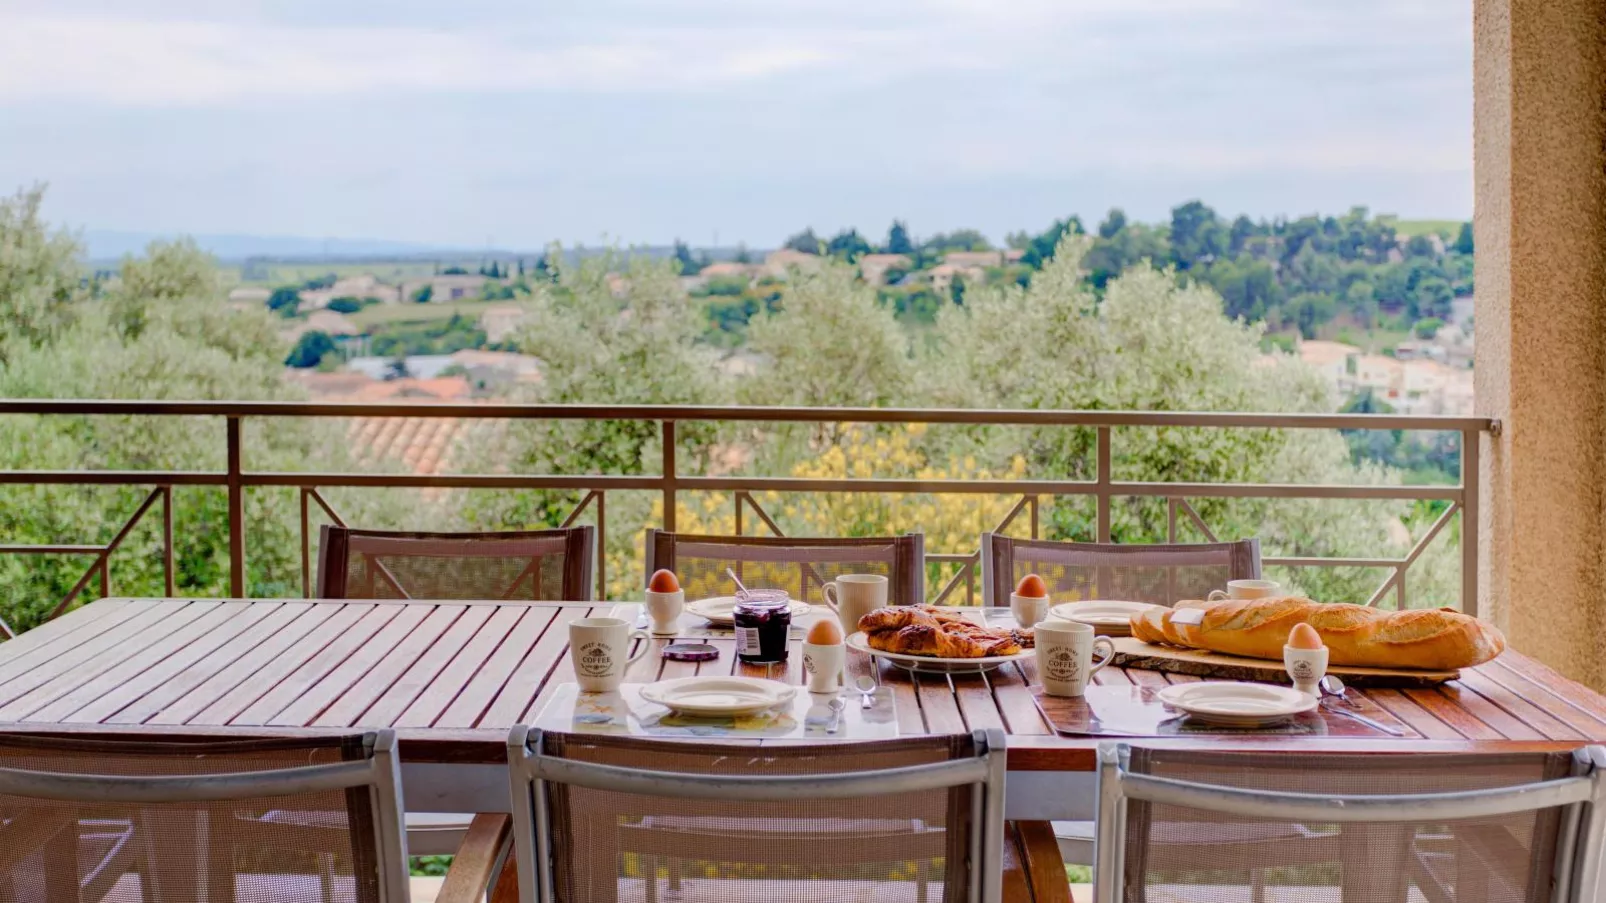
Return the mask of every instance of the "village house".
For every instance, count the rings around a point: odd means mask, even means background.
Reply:
[[[374,298],[382,303],[393,304],[400,300],[401,294],[398,288],[380,281],[371,273],[337,279],[329,288],[303,290],[299,294],[301,308],[305,310],[317,310],[325,308],[336,298],[350,297],[359,299]]]
[[[505,304],[487,308],[481,313],[478,323],[479,328],[485,332],[488,343],[497,344],[511,339],[529,318],[529,312],[518,304]]]
[[[804,253],[792,249],[784,248],[772,252],[766,256],[763,268],[764,274],[783,279],[792,268],[810,272],[818,270],[823,263],[819,255]]]
[[[858,263],[863,280],[870,285],[884,285],[889,270],[899,270],[908,271],[913,265],[911,258],[902,254],[868,254],[858,259]]]

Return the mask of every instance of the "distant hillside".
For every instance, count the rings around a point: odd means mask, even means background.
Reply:
[[[1464,222],[1460,220],[1394,220],[1393,224],[1398,235],[1408,238],[1418,235],[1436,233],[1450,240],[1455,238]]]
[[[293,258],[411,255],[433,252],[463,253],[466,249],[381,239],[317,238],[231,234],[197,234],[192,236],[201,247],[224,261],[237,261],[259,256]],[[82,234],[90,259],[96,261],[116,260],[128,254],[140,255],[152,240],[178,238],[178,233],[168,234],[103,230],[86,230]]]

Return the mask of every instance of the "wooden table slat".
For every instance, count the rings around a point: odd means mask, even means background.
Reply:
[[[72,610],[0,645],[0,685],[19,674],[24,673],[36,663],[53,657],[61,651],[84,642],[92,637],[106,632],[141,613],[143,607],[134,605],[130,599],[105,599],[95,603],[95,607],[83,606]]]
[[[526,716],[548,679],[559,667],[568,668],[568,625],[574,620],[589,616],[591,609],[567,607],[560,609],[508,678],[475,726],[510,726]]]
[[[303,658],[303,662],[292,671],[275,679],[254,702],[228,721],[234,725],[264,725],[347,661],[350,656],[366,648],[384,648],[383,643],[396,641],[400,637],[386,631],[397,618],[405,618],[407,628],[422,618],[427,610],[420,607],[373,605],[366,607],[361,616],[339,633],[319,631],[307,637],[291,649],[291,655]]]
[[[1466,669],[1458,682],[1473,690],[1536,734],[1537,738],[1507,733],[1514,739],[1584,739],[1585,735],[1546,713],[1475,669]]]
[[[177,704],[191,693],[200,689],[229,671],[254,652],[264,657],[275,649],[274,640],[291,626],[305,619],[314,622],[322,621],[339,609],[331,606],[316,606],[309,602],[290,601],[274,609],[270,614],[160,685],[100,720],[112,723],[140,723]],[[238,685],[236,681],[206,694],[207,698]],[[89,720],[82,710],[70,717],[74,720]]]
[[[354,724],[368,707],[378,700],[415,660],[435,643],[468,608],[464,606],[442,605],[429,609],[421,621],[400,635],[397,640],[381,645],[377,642],[366,646],[301,699],[271,720],[270,724],[310,724],[314,726],[345,727]],[[401,633],[400,617],[386,628]],[[417,605],[408,610],[425,608]]]
[[[318,605],[187,693],[147,719],[150,724],[228,724],[243,711],[280,686],[281,681],[292,675],[324,647],[371,611],[371,607],[356,605]]]
[[[406,669],[369,708],[347,723],[362,722],[396,724],[398,719],[473,637],[496,610],[488,606],[469,606],[461,612],[445,631],[420,654],[407,656]],[[327,723],[336,716],[327,714],[318,723]]]
[[[189,668],[281,608],[281,604],[239,603],[224,603],[224,610],[232,608],[235,613],[153,666],[130,678],[117,681],[103,692],[91,690],[92,684],[61,699],[30,716],[30,720],[97,722],[103,720]],[[73,700],[82,703],[80,709],[69,708]],[[192,628],[205,622],[204,618],[192,624]],[[102,675],[101,682],[110,681],[109,675]]]
[[[1444,722],[1397,689],[1371,688],[1365,695],[1380,708],[1386,711],[1397,720],[1425,738],[1433,740],[1463,740],[1463,735],[1452,726]]]
[[[35,666],[26,674],[16,677],[0,688],[0,698],[6,701],[0,707],[0,720],[21,720],[21,716],[70,691],[75,687],[122,663],[217,606],[215,602],[175,602],[155,605],[127,623],[128,630],[102,634]]]
[[[1480,673],[1504,686],[1590,736],[1599,736],[1606,727],[1606,705],[1600,705],[1600,696],[1530,660],[1507,654],[1479,668]]]
[[[453,727],[468,728],[476,725],[501,689],[508,684],[509,678],[553,621],[560,609],[523,609],[520,618],[455,699],[434,723],[436,727]]]
[[[502,607],[496,609],[418,694],[416,699],[393,722],[399,727],[426,727],[436,723],[443,713],[459,696],[472,679],[477,675],[527,611],[511,607]]]

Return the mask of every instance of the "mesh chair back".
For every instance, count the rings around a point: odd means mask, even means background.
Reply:
[[[406,900],[406,862],[397,804],[397,779],[389,731],[374,735],[282,740],[160,742],[0,734],[0,899],[19,901],[95,900],[110,903],[156,903],[170,900],[307,903],[337,900],[359,903],[401,903]]]
[[[748,588],[786,589],[795,599],[821,604],[821,586],[843,574],[877,574],[888,577],[888,603],[895,606],[924,603],[924,534],[914,533],[894,537],[828,538],[697,536],[650,529],[646,539],[646,573],[665,568],[675,573],[689,600],[730,594],[734,590],[725,569],[734,569]]]
[[[319,559],[318,598],[477,600],[519,599],[549,601],[591,601],[593,579],[594,528],[589,526],[537,531],[470,533],[429,533],[356,530],[327,525],[322,528]]]
[[[1101,882],[1108,869],[1121,879],[1100,891],[1100,900],[1186,900],[1207,903],[1247,900],[1340,900],[1350,903],[1397,903],[1408,900],[1430,903],[1538,903],[1551,900],[1557,881],[1568,882],[1581,804],[1560,805],[1524,790],[1498,814],[1464,815],[1436,804],[1462,805],[1443,796],[1540,784],[1587,799],[1593,794],[1593,780],[1576,776],[1585,768],[1572,754],[1319,754],[1319,758],[1283,753],[1223,753],[1133,748],[1125,770],[1113,761],[1124,753],[1105,748],[1098,838]],[[1124,775],[1147,775],[1178,781],[1212,795],[1184,801],[1172,787],[1149,788],[1150,799],[1132,798],[1134,780]],[[1324,809],[1295,818],[1266,809],[1244,808],[1245,802],[1278,796],[1302,804],[1314,801]],[[1218,800],[1220,787],[1261,792]],[[1124,806],[1124,831],[1111,814]],[[1377,809],[1363,811],[1365,797]]]
[[[1179,544],[1120,544],[1064,542],[1017,539],[990,533],[983,536],[982,555],[985,605],[1007,606],[1014,588],[1023,576],[1033,572],[1042,577],[1056,603],[1095,599],[1145,602],[1169,606],[1186,599],[1204,599],[1211,590],[1223,588],[1228,580],[1259,579],[1261,569],[1258,539],[1221,543]]]
[[[638,738],[544,733],[516,728],[509,742],[521,887],[531,878],[551,892],[540,899],[576,903],[657,898],[669,875],[655,863],[677,861],[683,899],[711,903],[764,900],[776,903],[833,903],[866,900],[926,899],[951,903],[996,902],[1002,850],[1003,736],[999,731],[857,743],[750,747]],[[747,799],[732,785],[740,780],[762,784],[766,799]],[[888,769],[920,770],[920,783],[901,783]],[[811,787],[778,787],[789,778],[817,778]]]

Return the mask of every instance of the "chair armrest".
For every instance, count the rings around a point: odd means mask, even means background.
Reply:
[[[510,835],[511,820],[508,814],[481,813],[475,816],[445,878],[440,891],[436,898],[436,903],[476,903],[483,900],[494,876],[493,870]]]
[[[1037,903],[1070,903],[1069,882],[1051,823],[1038,821],[1018,821],[1006,824],[1004,868],[1005,900],[1031,900]]]

